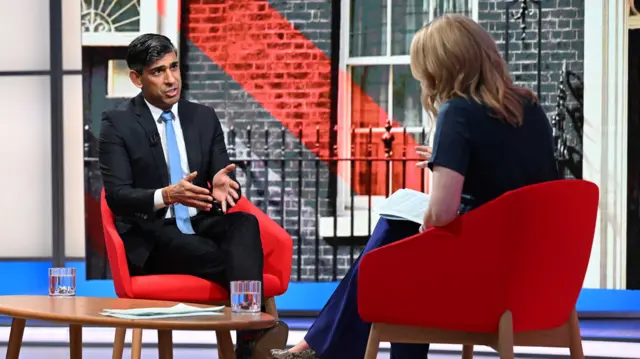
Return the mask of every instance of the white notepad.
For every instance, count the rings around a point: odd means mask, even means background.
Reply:
[[[381,217],[392,220],[407,220],[419,224],[423,224],[424,216],[428,206],[430,197],[428,194],[410,189],[400,189],[386,199],[374,209]]]

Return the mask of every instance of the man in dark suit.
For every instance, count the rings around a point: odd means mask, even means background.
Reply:
[[[103,113],[99,144],[99,160],[108,204],[116,216],[116,226],[124,242],[130,269],[133,275],[158,274],[189,274],[209,280],[228,288],[229,282],[237,280],[263,280],[263,254],[258,223],[253,215],[245,213],[226,213],[242,193],[234,174],[234,165],[230,164],[220,123],[213,108],[180,99],[181,91],[181,76],[176,49],[167,37],[154,34],[145,34],[137,38],[129,45],[127,57],[131,82],[142,90],[140,94],[118,107]],[[238,346],[236,351],[239,358],[251,358],[252,352],[268,353],[270,347],[285,347],[287,330],[282,322],[267,331],[238,333]]]

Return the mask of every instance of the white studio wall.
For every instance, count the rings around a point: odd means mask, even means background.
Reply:
[[[65,245],[65,257],[85,257],[84,189],[83,138],[83,106],[82,57],[81,6],[81,1],[73,1],[63,0],[63,65],[64,71],[63,84],[64,92],[63,105],[64,161]]]
[[[22,0],[17,1],[1,1],[0,41],[3,45],[4,54],[0,59],[0,91],[3,95],[2,107],[3,111],[2,129],[0,133],[0,154],[2,173],[0,180],[0,224],[3,229],[3,239],[0,243],[1,257],[48,257],[52,255],[51,186],[50,81],[49,71],[50,63],[49,28],[49,4],[40,0]]]
[[[49,2],[38,0],[0,1],[0,14],[5,14],[0,22],[0,37],[5,53],[0,60],[0,91],[3,95],[4,126],[0,134],[0,155],[3,176],[0,180],[0,223],[3,229],[4,240],[0,242],[0,257],[27,258],[48,258],[52,256],[52,197],[51,124],[50,29]],[[64,201],[66,256],[75,257],[84,256],[84,219],[82,104],[81,11],[81,1],[61,1],[63,16],[63,71]]]

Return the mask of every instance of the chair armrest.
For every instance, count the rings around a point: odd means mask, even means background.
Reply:
[[[488,331],[487,323],[495,323],[497,329],[497,319],[504,310],[505,295],[506,289],[500,268],[501,251],[499,238],[501,229],[496,227],[485,230],[479,227],[472,231],[475,219],[465,220],[465,214],[446,227],[429,229],[425,232],[374,250],[363,256],[360,265],[358,281],[358,308],[363,321],[428,327],[453,330]]]
[[[290,279],[292,267],[292,260],[293,242],[291,236],[278,224],[267,215],[249,201],[246,197],[242,196],[230,212],[236,212],[238,211],[252,214],[258,219],[260,230],[264,256],[264,273],[274,275],[279,279],[281,286],[278,291],[279,295],[286,292]]]
[[[123,242],[115,226],[114,218],[113,214],[109,208],[105,198],[104,188],[101,193],[101,217],[104,235],[104,240],[114,285],[116,293],[119,298],[134,298],[133,289],[127,261],[126,253]]]

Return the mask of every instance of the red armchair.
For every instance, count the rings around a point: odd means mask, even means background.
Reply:
[[[121,298],[128,298],[203,303],[228,303],[229,295],[227,289],[208,281],[194,276],[184,275],[162,275],[130,276],[123,243],[115,227],[114,217],[105,199],[105,193],[103,188],[101,195],[101,210],[105,241],[116,294]],[[285,293],[288,287],[291,273],[293,244],[290,235],[274,221],[244,197],[241,198],[231,212],[239,211],[250,213],[257,217],[259,223],[264,254],[264,271],[263,286],[266,308],[268,313],[278,318],[274,297]],[[132,357],[140,357],[141,339],[141,329],[133,329]],[[116,332],[116,344],[113,348],[119,347],[120,354],[125,335],[126,328],[119,328]]]
[[[376,358],[379,341],[463,344],[463,357],[471,358],[474,344],[490,346],[497,350],[502,358],[513,358],[513,346],[536,346],[569,347],[572,358],[583,358],[581,339],[575,305],[582,287],[592,247],[598,205],[599,191],[595,184],[580,180],[561,180],[530,186],[512,191],[481,207],[461,216],[445,227],[429,229],[425,232],[370,252],[361,259],[358,283],[358,303],[360,315],[364,321],[373,323],[365,359]]]

